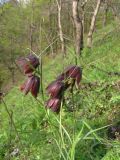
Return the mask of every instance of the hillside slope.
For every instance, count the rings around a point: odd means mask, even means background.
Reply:
[[[97,31],[97,32],[94,36],[94,47],[90,50],[86,48],[84,49],[82,57],[78,60],[78,65],[82,66],[83,70],[83,80],[82,78],[80,89],[76,90],[75,88],[73,97],[75,102],[73,107],[71,95],[68,91],[65,96],[66,98],[66,106],[63,107],[62,116],[62,123],[65,128],[68,132],[71,138],[73,133],[73,127],[76,131],[76,134],[80,132],[83,123],[87,124],[84,128],[82,135],[83,136],[90,132],[90,136],[86,139],[81,139],[76,146],[75,160],[120,160],[120,151],[119,153],[120,144],[118,140],[109,140],[107,136],[107,127],[100,129],[100,128],[111,124],[115,124],[119,122],[120,112],[120,75],[115,74],[120,72],[120,31],[119,27],[115,24],[109,25],[105,28]],[[17,131],[16,133],[15,129],[5,109],[5,105],[1,103],[0,116],[0,160],[7,159],[11,153],[17,149],[19,154],[11,158],[14,160],[20,160],[24,159],[33,160],[59,160],[59,149],[56,144],[52,133],[57,134],[56,128],[51,128],[47,120],[45,110],[31,95],[25,96],[21,93],[18,86],[15,86],[9,93],[4,99],[4,100],[15,123]],[[75,64],[75,58],[74,54],[73,49],[69,47],[67,57],[63,60],[62,56],[58,56],[53,59],[46,57],[44,58],[43,75],[44,88],[60,73],[61,73],[64,67],[70,64]],[[55,118],[56,117],[50,110],[49,114],[50,122],[57,127],[58,123]],[[75,108],[75,118],[71,109],[71,108]],[[66,139],[65,144],[69,149],[69,146]],[[45,99],[49,99],[47,95],[45,95]],[[39,101],[41,98],[41,94],[39,94]],[[20,139],[18,139],[17,134],[19,135]],[[74,117],[76,121],[74,124]],[[55,138],[59,141],[58,137]],[[102,141],[99,139],[102,138]],[[98,131],[94,130],[98,129]]]

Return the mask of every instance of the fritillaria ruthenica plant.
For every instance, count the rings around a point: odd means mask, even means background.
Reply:
[[[36,98],[39,91],[40,83],[40,78],[34,75],[30,76],[32,77],[27,77],[29,78],[25,81],[26,82],[22,84],[20,88],[21,90],[22,91],[23,91],[26,96],[28,94],[28,92],[32,92],[30,93]]]
[[[82,71],[80,67],[75,65],[67,67],[60,75],[59,74],[55,81],[51,82],[46,88],[47,92],[50,96],[49,100],[46,103],[46,107],[51,109],[54,112],[58,113],[60,112],[60,108],[61,104],[65,91],[69,88],[73,88],[75,84],[76,84],[78,87],[82,77]],[[17,62],[21,67],[24,72],[24,73],[27,77],[27,80],[22,84],[20,89],[24,92],[25,95],[27,95],[29,91],[35,98],[36,98],[38,94],[40,85],[40,78],[36,75],[35,74],[35,69],[40,65],[39,60],[35,55],[31,54],[27,56],[28,57],[18,59]]]
[[[54,112],[59,113],[60,112],[61,100],[60,98],[51,98],[47,101],[46,105],[48,109],[49,108]]]
[[[70,66],[65,69],[64,72],[57,76],[56,80],[49,84],[47,88],[46,89],[49,95],[50,95],[50,99],[47,101],[46,106],[46,107],[51,109],[53,111],[57,113],[59,113],[62,99],[65,91],[66,91],[66,89],[70,87],[73,88],[76,83],[78,87],[82,77],[82,71],[80,67],[75,65],[74,66]]]
[[[29,55],[24,58],[24,57],[18,59],[17,62],[20,66],[24,72],[25,76],[26,75],[32,74],[35,69],[40,65],[39,60],[35,55],[31,54],[29,54]]]
[[[40,86],[40,79],[39,77],[35,75],[35,69],[40,65],[39,60],[35,55],[31,54],[27,56],[28,57],[18,59],[17,62],[19,64],[23,71],[26,76],[27,76],[27,81],[26,79],[25,83],[22,84],[20,88],[24,93],[26,95],[29,93],[27,92],[31,92],[32,95],[36,98],[38,94]]]
[[[72,83],[74,82],[74,85],[76,81],[76,83],[78,87],[82,77],[82,70],[79,66],[73,65],[74,66],[70,66],[66,68],[64,72],[57,77],[57,80],[64,81],[68,82],[70,79],[73,80],[70,84],[73,85],[71,84]]]

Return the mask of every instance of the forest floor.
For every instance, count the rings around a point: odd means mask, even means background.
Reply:
[[[19,89],[19,85],[13,88],[4,98],[5,104],[1,103],[0,112],[0,160],[8,159],[17,160],[54,160],[65,159],[66,153],[63,153],[67,150],[69,152],[71,145],[68,139],[66,138],[73,137],[73,131],[75,131],[75,135],[79,135],[75,151],[75,160],[120,160],[120,143],[119,138],[110,140],[107,135],[108,129],[108,125],[114,125],[120,123],[120,28],[114,23],[111,25],[107,25],[104,29],[98,30],[94,36],[93,49],[89,49],[85,48],[82,55],[77,63],[83,68],[83,76],[79,90],[74,89],[73,97],[74,99],[74,105],[71,96],[71,94],[67,92],[65,96],[66,98],[66,106],[63,106],[62,113],[62,124],[66,130],[63,129],[65,142],[62,152],[57,144],[57,141],[59,144],[60,138],[58,132],[59,128],[59,122],[55,120],[58,119],[60,115],[56,115],[50,111],[49,113],[49,117],[52,128],[49,124],[44,107],[30,95],[24,96]],[[43,71],[43,77],[44,89],[48,83],[54,80],[56,76],[62,72],[63,68],[71,64],[75,64],[75,58],[73,49],[69,47],[67,57],[63,59],[61,55],[56,56],[54,59],[46,57],[44,60]],[[65,155],[60,159],[59,154]],[[41,93],[37,99],[41,100]],[[10,115],[6,111],[6,107],[8,108]],[[45,94],[45,99],[49,98]],[[66,150],[63,150],[65,146]],[[73,107],[75,111],[72,110]]]

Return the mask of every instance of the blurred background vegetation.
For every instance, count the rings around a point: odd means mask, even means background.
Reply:
[[[54,160],[64,159],[63,157],[59,157],[60,150],[56,145],[53,133],[56,135],[56,140],[59,140],[58,128],[51,128],[45,118],[45,109],[29,94],[26,98],[19,90],[19,85],[23,80],[24,76],[19,69],[15,60],[19,57],[26,55],[31,52],[33,52],[38,55],[42,54],[43,60],[43,71],[44,89],[63,69],[67,65],[76,63],[75,45],[76,33],[74,21],[72,13],[72,0],[61,0],[62,9],[61,14],[62,33],[64,41],[66,55],[64,58],[61,47],[60,30],[58,19],[58,5],[56,0],[30,0],[26,1],[8,0],[10,1],[0,0],[0,91],[5,93],[4,100],[14,120],[20,139],[16,136],[16,132],[4,108],[4,104],[0,102],[0,160]],[[77,64],[83,68],[83,78],[81,84],[80,89],[74,92],[74,98],[75,104],[73,106],[70,93],[66,93],[66,107],[63,109],[62,120],[63,125],[72,138],[72,132],[75,126],[77,136],[81,130],[84,121],[87,125],[83,129],[81,137],[84,137],[87,133],[91,132],[89,139],[81,139],[77,144],[75,150],[75,160],[120,160],[120,139],[119,135],[115,140],[110,140],[107,135],[107,128],[101,129],[100,128],[111,124],[114,125],[119,124],[120,120],[120,0],[102,0],[95,24],[92,43],[92,47],[87,47],[87,40],[92,18],[97,2],[96,0],[88,0],[84,7],[84,13],[82,6],[85,1],[84,0],[80,0],[78,8],[79,10],[79,17],[84,20],[83,27],[84,25],[83,36],[84,46],[80,56],[77,60]],[[57,126],[59,125],[55,118],[54,114],[50,112],[50,120],[53,125]],[[72,108],[75,107],[76,117],[76,124],[72,121],[74,120]],[[65,146],[68,150],[70,146],[65,136]],[[92,134],[98,127],[100,130],[94,134]],[[38,99],[41,99],[41,95],[39,95]],[[102,143],[100,140],[102,137]]]

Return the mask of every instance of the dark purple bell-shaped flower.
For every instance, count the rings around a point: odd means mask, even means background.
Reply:
[[[49,108],[54,112],[59,113],[60,112],[61,100],[58,98],[52,98],[48,100],[46,104],[46,107]]]
[[[20,90],[24,92],[25,95],[27,95],[30,90],[32,86],[34,81],[33,82],[33,77],[29,77],[25,82],[26,83],[24,83],[20,86]]]
[[[64,72],[57,77],[57,81],[58,80],[64,81],[63,80],[65,81],[70,79],[70,78],[74,79],[78,86],[82,78],[82,70],[79,66],[73,65],[75,66],[70,66],[66,68]]]
[[[63,82],[61,81],[52,81],[54,82],[50,83],[46,89],[48,93],[49,93],[52,98],[59,97],[61,97],[63,92],[64,92],[65,86]]]
[[[22,90],[20,91],[23,91],[25,95],[27,95],[29,91],[30,92],[31,92],[32,95],[36,98],[39,91],[40,83],[40,78],[36,76],[30,76],[32,77],[28,77],[27,81],[22,85],[20,89]]]
[[[23,70],[25,74],[30,74],[38,67],[40,63],[39,64],[39,60],[35,55],[31,54],[27,56],[28,57],[18,59],[17,62],[21,67]]]
[[[31,94],[36,98],[39,92],[40,84],[40,78],[36,76],[34,78],[34,82],[31,89]]]

